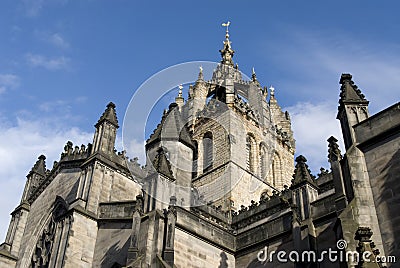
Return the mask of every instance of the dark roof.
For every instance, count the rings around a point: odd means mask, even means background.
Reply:
[[[150,137],[146,142],[146,147],[153,143],[163,140],[176,140],[180,141],[193,149],[195,147],[188,130],[186,126],[183,121],[181,114],[176,103],[171,103],[168,112],[164,113],[162,117],[161,121],[157,126],[153,133]]]

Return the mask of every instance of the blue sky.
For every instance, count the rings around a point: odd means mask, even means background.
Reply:
[[[125,110],[134,91],[150,76],[172,65],[189,61],[219,61],[224,33],[221,22],[231,20],[230,35],[235,52],[234,60],[245,74],[251,74],[251,67],[255,68],[259,82],[264,86],[274,85],[279,104],[291,112],[298,152],[306,156],[314,173],[322,166],[328,167],[326,159],[327,151],[326,139],[331,135],[340,136],[336,115],[339,87],[338,83],[341,72],[351,72],[356,83],[370,101],[370,110],[372,114],[398,101],[400,96],[400,73],[399,36],[400,20],[398,16],[399,4],[395,1],[251,1],[164,1],[26,0],[20,1],[5,0],[0,3],[0,202],[0,238],[5,235],[10,213],[19,201],[26,175],[38,156],[43,153],[47,155],[48,168],[57,160],[66,141],[70,140],[78,144],[91,142],[95,123],[110,100],[116,103],[121,126]]]

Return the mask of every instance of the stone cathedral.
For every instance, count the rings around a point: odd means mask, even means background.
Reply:
[[[368,112],[368,101],[354,83],[350,74],[342,74],[340,78],[338,115],[346,148],[339,148],[336,137],[327,137],[327,153],[330,167],[313,176],[309,170],[306,157],[299,152],[295,155],[295,146],[289,113],[282,110],[274,94],[274,89],[261,86],[254,71],[251,78],[244,79],[233,59],[234,52],[227,32],[220,54],[222,58],[210,79],[206,81],[201,67],[196,82],[189,86],[188,99],[183,99],[182,90],[161,116],[160,122],[146,142],[147,159],[144,167],[114,149],[117,130],[119,126],[115,105],[110,102],[95,125],[93,144],[75,146],[68,140],[59,160],[48,170],[45,156],[40,155],[27,176],[25,188],[20,202],[13,211],[5,241],[0,246],[0,267],[207,267],[250,267],[399,267],[399,263],[379,262],[379,256],[393,256],[400,262],[400,124],[400,102],[372,116]],[[275,256],[269,259],[261,256],[273,256],[273,252],[313,252],[317,255],[329,249],[344,253],[352,251],[359,253],[371,251],[371,263],[360,260],[296,258],[295,254],[285,262]],[[347,241],[346,247],[339,248],[339,240]]]

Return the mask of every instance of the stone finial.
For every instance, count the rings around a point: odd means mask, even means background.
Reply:
[[[203,68],[201,65],[199,68],[198,80],[203,81],[204,79]]]
[[[95,126],[96,128],[105,121],[109,122],[117,128],[119,127],[115,109],[116,105],[112,102],[110,102],[106,107],[106,109],[98,121]]]
[[[270,91],[270,96],[271,98],[275,98],[275,88],[271,85],[269,89]]]
[[[268,94],[268,88],[264,86],[262,90],[263,96],[266,98]]]
[[[330,162],[339,161],[341,160],[342,156],[341,157],[341,152],[339,148],[338,141],[335,137],[331,136],[327,141],[328,141],[328,159]]]
[[[315,178],[311,173],[307,164],[306,165],[307,159],[302,155],[300,155],[295,159],[296,163],[295,169],[293,177],[292,184],[294,186],[304,183],[308,183],[316,187],[317,187],[317,185],[315,181]]]
[[[252,69],[252,80],[254,83],[257,79],[254,67]]]

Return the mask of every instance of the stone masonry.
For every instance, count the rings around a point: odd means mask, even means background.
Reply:
[[[182,91],[161,117],[160,123],[146,142],[147,164],[142,168],[135,159],[129,161],[125,153],[114,150],[116,134],[119,127],[115,105],[110,102],[96,124],[92,144],[76,146],[68,140],[60,157],[49,170],[46,166],[46,157],[41,155],[28,174],[21,201],[11,214],[11,220],[5,241],[0,245],[0,267],[208,267],[384,267],[399,267],[393,258],[400,262],[400,217],[397,213],[400,209],[400,169],[400,102],[372,116],[368,112],[368,101],[355,84],[350,74],[342,74],[340,80],[340,94],[337,118],[341,124],[345,148],[339,148],[336,137],[327,137],[329,170],[322,168],[319,174],[311,175],[306,157],[300,154],[295,157],[295,143],[289,113],[282,110],[275,96],[274,88],[261,87],[254,70],[250,81],[244,80],[238,66],[233,60],[234,51],[227,30],[221,54],[221,60],[210,79],[206,80],[200,67],[197,81],[190,85],[188,100],[183,99]],[[317,260],[320,253],[330,250],[346,253],[371,251],[374,263],[367,263],[361,260]],[[284,263],[272,255],[279,251],[302,253],[313,252],[317,258],[290,260]],[[392,261],[380,264],[378,256],[392,256]],[[347,247],[338,249],[338,241],[346,240]]]

